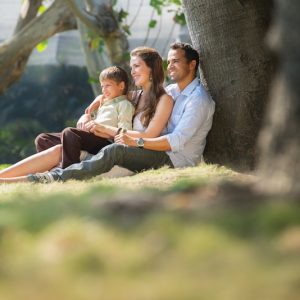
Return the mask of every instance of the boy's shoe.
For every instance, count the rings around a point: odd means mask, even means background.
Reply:
[[[43,173],[37,173],[28,175],[28,177],[27,177],[30,182],[41,183],[45,184],[46,183],[51,183],[55,181],[55,180],[53,176],[50,172],[47,172]]]

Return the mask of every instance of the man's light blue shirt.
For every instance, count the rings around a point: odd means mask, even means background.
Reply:
[[[166,136],[171,147],[171,151],[167,152],[175,168],[176,167],[180,167],[195,166],[201,161],[203,152],[206,144],[206,138],[207,134],[211,128],[212,124],[215,107],[215,103],[196,77],[184,90],[180,91],[177,84],[172,84],[166,87],[167,92],[174,100],[174,105],[172,113],[167,126],[167,132]]]

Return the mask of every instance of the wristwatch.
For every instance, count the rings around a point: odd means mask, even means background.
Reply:
[[[144,147],[144,142],[143,138],[138,138],[136,141],[136,143],[137,147],[142,148]]]

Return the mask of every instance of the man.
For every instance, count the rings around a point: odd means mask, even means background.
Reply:
[[[184,167],[197,165],[201,160],[205,145],[207,134],[211,128],[215,106],[214,102],[196,77],[197,70],[199,65],[199,56],[196,50],[192,48],[189,44],[181,43],[175,43],[170,46],[168,57],[168,73],[170,77],[175,83],[170,85],[166,88],[167,92],[173,97],[175,104],[169,121],[167,127],[167,134],[156,138],[133,139],[122,133],[116,136],[114,144],[105,147],[89,160],[83,161],[80,163],[72,165],[65,169],[57,168],[49,172],[40,174],[29,175],[28,180],[41,182],[64,181],[70,179],[86,179],[109,171],[115,164],[133,171],[137,172],[148,169],[157,168],[167,165],[171,167]],[[122,145],[129,143],[130,147]]]

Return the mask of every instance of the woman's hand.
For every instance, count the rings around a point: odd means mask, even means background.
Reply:
[[[90,120],[91,122],[91,116],[88,114],[83,114],[79,119],[76,126],[78,129],[87,130],[86,125]]]
[[[116,135],[114,139],[115,143],[120,144],[127,145],[132,147],[136,147],[136,143],[135,138],[131,137],[125,133],[121,133],[117,135]]]

